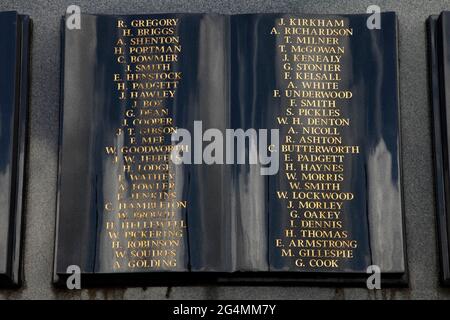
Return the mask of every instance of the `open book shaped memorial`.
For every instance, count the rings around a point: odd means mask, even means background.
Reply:
[[[117,15],[81,15],[80,28],[68,28],[69,17],[62,22],[62,71],[60,148],[56,246],[54,282],[62,286],[74,270],[80,270],[82,285],[135,285],[188,284],[205,282],[226,283],[326,283],[365,284],[367,269],[380,271],[385,284],[400,285],[407,283],[401,178],[398,81],[397,21],[395,13],[382,13],[380,29],[368,29],[366,15],[261,14],[235,15],[191,14]]]
[[[437,216],[437,222],[439,241],[441,271],[440,280],[443,285],[450,285],[450,273],[449,230],[450,224],[449,203],[449,190],[450,186],[449,165],[449,118],[448,111],[450,99],[449,98],[449,65],[450,57],[448,54],[450,35],[449,31],[450,25],[450,12],[443,12],[438,16],[430,16],[427,22],[429,70],[429,78],[433,116],[434,159],[435,161],[435,188]]]
[[[0,12],[0,191],[0,287],[18,287],[21,282],[21,239],[23,200],[25,153],[27,118],[28,90],[29,49],[30,35],[30,19],[24,15],[20,15],[15,12]]]

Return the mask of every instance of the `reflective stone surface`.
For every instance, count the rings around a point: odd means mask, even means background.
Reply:
[[[283,75],[284,64],[279,54],[277,40],[269,33],[279,19],[293,16],[273,14],[236,16],[180,14],[150,16],[105,16],[83,15],[82,30],[66,31],[63,24],[61,136],[54,281],[62,286],[65,282],[67,266],[80,266],[85,284],[119,284],[130,285],[183,284],[216,281],[255,282],[364,283],[368,265],[380,266],[385,282],[398,285],[406,283],[406,270],[401,179],[398,86],[397,20],[394,13],[385,13],[381,30],[367,30],[365,15],[327,16],[328,19],[342,20],[355,33],[345,41],[345,55],[341,64],[340,85],[352,92],[353,98],[339,103],[343,118],[350,119],[351,125],[339,132],[346,144],[358,146],[358,154],[344,160],[345,174],[340,187],[352,195],[353,200],[341,205],[342,228],[355,243],[351,258],[338,260],[333,267],[316,268],[311,263],[314,253],[308,253],[307,257],[284,256],[277,241],[290,241],[284,237],[292,222],[291,210],[277,196],[277,192],[289,186],[284,163],[280,161],[280,171],[274,176],[260,175],[261,165],[168,165],[168,173],[174,175],[174,183],[177,194],[187,205],[172,210],[171,218],[183,222],[184,229],[175,250],[176,264],[173,268],[137,266],[136,260],[118,258],[108,226],[122,224],[122,220],[107,212],[109,207],[117,208],[120,202],[114,200],[123,185],[131,186],[133,182],[127,175],[124,181],[116,179],[127,161],[122,154],[115,162],[104,150],[109,146],[121,147],[131,135],[117,133],[129,104],[120,101],[113,78],[116,73],[121,78],[126,77],[126,68],[117,64],[114,49],[118,33],[116,26],[118,18],[130,25],[133,19],[149,19],[178,18],[181,22],[176,30],[182,45],[182,51],[173,67],[183,75],[173,99],[163,100],[176,127],[195,132],[194,121],[201,120],[203,129],[216,128],[223,132],[228,128],[280,129],[281,145],[289,134],[289,128],[276,121],[288,103],[288,99],[274,99],[272,91],[286,85]],[[116,240],[128,244],[126,235],[122,232]],[[312,239],[298,234],[294,240],[305,241]],[[170,145],[170,135],[164,135],[164,145]],[[331,205],[332,201],[318,201],[329,214],[324,204]],[[160,199],[155,201],[159,207],[167,202]],[[312,19],[325,16],[298,16]],[[124,196],[131,200],[131,192]]]
[[[433,126],[435,173],[436,206],[439,237],[440,261],[441,267],[440,274],[441,282],[445,285],[450,285],[450,274],[449,241],[448,237],[449,233],[449,220],[450,216],[448,211],[449,195],[449,130],[448,126],[449,122],[448,114],[449,98],[449,67],[448,46],[450,38],[448,31],[450,24],[448,12],[444,12],[437,16],[430,16],[427,22],[429,78],[433,116]]]
[[[19,286],[21,282],[21,239],[23,198],[22,198],[24,178],[26,128],[27,124],[28,84],[29,35],[30,23],[27,16],[19,15],[15,12],[0,12],[0,143],[0,272],[0,286]]]

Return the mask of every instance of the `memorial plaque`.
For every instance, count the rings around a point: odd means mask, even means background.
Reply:
[[[439,239],[440,258],[441,268],[441,281],[445,286],[450,284],[449,229],[449,220],[450,216],[448,207],[449,201],[449,147],[448,143],[449,135],[448,127],[449,123],[448,112],[450,98],[448,94],[450,89],[449,76],[449,65],[448,46],[450,38],[449,28],[450,26],[450,16],[448,12],[443,12],[438,16],[430,16],[427,22],[429,52],[429,78],[433,116],[434,159],[435,161],[435,188],[437,208],[437,223]]]
[[[381,13],[381,29],[368,29],[368,15],[252,14],[246,15],[168,14],[122,16],[82,15],[80,29],[69,29],[64,18],[62,24],[62,90],[60,154],[54,282],[64,286],[69,275],[80,269],[82,285],[146,285],[208,283],[325,283],[364,284],[374,270],[380,270],[383,284],[403,285],[407,282],[401,179],[398,83],[397,22],[395,13]]]
[[[0,156],[0,287],[15,287],[21,284],[21,239],[25,151],[28,92],[28,78],[30,22],[28,16],[20,15],[15,12],[0,12]]]

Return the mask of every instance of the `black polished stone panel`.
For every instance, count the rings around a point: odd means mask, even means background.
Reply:
[[[0,12],[0,19],[0,187],[1,191],[0,196],[0,286],[9,287],[18,287],[21,283],[21,237],[22,221],[26,133],[27,121],[28,87],[28,78],[30,23],[28,16],[20,15],[15,12]]]
[[[450,36],[448,29],[450,26],[450,17],[449,12],[443,12],[438,16],[430,16],[427,22],[429,71],[430,97],[432,104],[433,140],[435,167],[435,191],[437,207],[437,226],[439,238],[440,260],[441,267],[440,278],[443,285],[450,285],[449,229],[450,225],[450,217],[448,205],[449,201],[450,176],[449,173],[449,119],[448,108],[450,100],[449,93],[449,67],[450,57],[448,53]]]
[[[332,16],[268,14],[242,15],[176,14],[128,16],[82,15],[81,30],[68,30],[62,21],[61,126],[54,282],[64,286],[70,265],[81,268],[82,285],[134,285],[183,284],[207,282],[231,283],[242,282],[262,283],[365,284],[367,266],[376,265],[381,268],[383,283],[399,285],[406,284],[406,271],[401,181],[398,85],[397,21],[394,13],[383,13],[381,30],[369,30],[366,26],[367,15]],[[299,168],[313,164],[323,166],[327,162],[301,159],[286,159],[282,149],[292,145],[304,145],[305,123],[321,117],[307,115],[292,126],[280,124],[279,118],[295,112],[306,112],[301,98],[291,111],[285,110],[291,101],[287,96],[277,97],[273,91],[289,89],[284,59],[300,59],[300,56],[285,57],[279,49],[284,40],[271,32],[281,19],[299,18],[319,23],[308,27],[320,29],[320,21],[337,21],[345,35],[335,37],[344,50],[339,54],[331,54],[336,48],[330,40],[324,45],[301,43],[301,50],[326,50],[309,58],[339,60],[320,63],[339,69],[330,80],[353,96],[345,100],[333,98],[330,117],[338,118],[344,125],[307,125],[331,133],[331,143],[357,146],[355,155],[342,157],[338,165],[318,168],[316,173],[327,174],[341,193],[310,189],[309,196],[348,197],[347,201],[298,201],[297,205],[321,206],[314,211],[297,208],[295,215],[288,201],[298,196],[296,191],[281,199],[278,194],[293,183],[304,183],[301,176],[288,178],[286,160]],[[280,170],[274,175],[261,175],[262,164],[206,164],[196,158],[212,141],[205,138],[181,154],[191,156],[191,164],[175,165],[169,158],[171,148],[177,148],[170,135],[186,128],[194,141],[209,128],[223,133],[228,129],[278,129],[281,149],[270,153],[280,158]],[[315,178],[299,190],[328,181]],[[157,80],[164,72],[171,73],[173,82]],[[248,156],[251,148],[248,138],[241,150]],[[301,86],[312,79],[296,79],[293,86]],[[324,144],[309,135],[311,147]],[[316,236],[301,236],[301,230],[313,230]],[[324,150],[312,153],[322,157],[334,152]],[[133,42],[140,37],[147,43]],[[331,173],[345,170],[345,175]],[[343,29],[352,29],[351,36]],[[314,67],[313,60],[305,64]],[[340,250],[337,244],[350,250]],[[334,257],[344,253],[346,258]]]
[[[300,277],[309,282],[334,281],[352,282],[365,277],[368,265],[378,265],[382,271],[382,279],[392,279],[397,283],[405,280],[406,269],[402,195],[399,127],[397,23],[395,13],[383,13],[381,30],[368,30],[366,26],[367,15],[335,16],[336,20],[343,17],[346,25],[355,32],[345,45],[345,52],[342,56],[340,87],[353,93],[351,99],[336,102],[343,118],[350,119],[351,126],[339,128],[344,145],[359,147],[359,153],[342,161],[343,180],[341,184],[342,192],[351,192],[355,198],[351,201],[332,201],[321,199],[322,208],[308,209],[300,207],[306,203],[315,206],[317,201],[304,201],[296,205],[293,198],[281,199],[277,197],[277,192],[288,190],[291,182],[302,183],[301,170],[286,171],[283,167],[290,164],[312,164],[309,160],[298,160],[294,156],[318,155],[305,149],[296,154],[291,152],[292,159],[285,161],[281,152],[279,174],[268,177],[266,209],[266,218],[261,215],[260,220],[267,225],[269,272],[278,272],[291,278],[294,271],[301,273]],[[237,127],[254,128],[279,128],[281,148],[288,134],[297,142],[302,138],[301,130],[310,127],[304,122],[298,126],[299,131],[289,134],[290,126],[281,126],[278,119],[288,114],[285,106],[289,105],[289,99],[273,99],[273,90],[287,85],[286,79],[282,77],[283,58],[278,49],[280,42],[269,35],[276,19],[283,17],[288,20],[290,15],[240,15],[232,17],[232,57],[232,100],[232,111]],[[305,242],[313,240],[329,240],[334,237],[348,241],[355,246],[351,258],[322,259],[335,264],[332,268],[317,266],[316,256],[325,255],[326,241],[316,242],[316,247],[309,252],[303,251]],[[329,236],[325,233],[310,236],[297,231],[313,229],[301,223],[316,223],[315,219],[306,219],[306,215],[321,213],[341,214],[342,228],[329,230],[345,230],[346,234]],[[294,230],[294,236],[284,237],[287,229]],[[293,244],[290,253],[284,252],[291,240]],[[301,18],[316,18],[321,16],[303,14]],[[291,181],[286,174],[297,174]],[[296,191],[307,191],[304,185]],[[273,246],[281,238],[281,246]],[[293,220],[289,213],[294,213],[297,217]],[[327,174],[326,170],[315,171]],[[323,224],[317,230],[324,230]],[[252,192],[253,197],[258,193]]]

